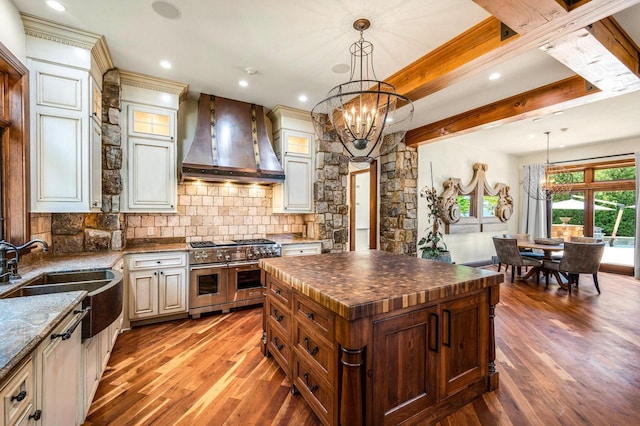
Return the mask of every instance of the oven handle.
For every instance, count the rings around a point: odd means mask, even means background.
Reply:
[[[247,266],[253,266],[258,267],[258,264],[260,264],[256,261],[248,261],[244,262],[237,262],[229,263],[228,266],[230,268],[234,267]]]
[[[224,264],[218,264],[210,265],[212,264],[207,265],[197,266],[192,266],[190,267],[190,271],[208,269],[220,269],[227,268],[227,263],[222,263]]]

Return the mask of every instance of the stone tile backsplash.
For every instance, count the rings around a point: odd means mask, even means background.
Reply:
[[[224,240],[246,238],[261,238],[268,234],[293,233],[306,233],[305,216],[301,214],[272,214],[272,190],[271,186],[253,185],[245,185],[229,183],[203,183],[188,182],[178,184],[178,214],[126,213],[126,239],[185,238],[186,242],[206,240]]]

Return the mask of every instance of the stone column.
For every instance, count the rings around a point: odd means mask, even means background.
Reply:
[[[417,235],[417,150],[401,142],[393,151],[380,157],[381,170],[380,177],[380,250],[386,251],[398,254],[416,255]]]
[[[316,144],[316,164],[314,176],[314,195],[316,215],[315,221],[312,221],[314,228],[313,235],[318,239],[323,240],[323,252],[342,252],[348,250],[348,232],[349,222],[347,194],[348,166],[348,159],[343,153],[343,146],[332,133],[326,133]]]

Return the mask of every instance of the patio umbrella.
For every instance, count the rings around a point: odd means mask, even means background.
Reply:
[[[552,208],[555,209],[580,210],[584,210],[584,202],[579,200],[571,199],[565,200],[552,203]],[[594,209],[597,210],[608,210],[610,211],[615,209],[602,206],[595,204]]]

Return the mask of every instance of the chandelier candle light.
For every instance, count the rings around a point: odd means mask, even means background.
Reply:
[[[546,131],[545,134],[547,138],[546,164],[532,164],[524,166],[524,173],[522,183],[523,188],[528,197],[533,199],[551,201],[554,194],[561,195],[567,194],[571,192],[572,182],[572,174],[568,171],[560,169],[549,162],[549,144],[550,132]],[[558,175],[562,175],[562,181],[556,181],[553,177]]]
[[[350,80],[331,89],[326,98],[313,108],[311,115],[318,137],[322,137],[330,127],[327,118],[353,162],[368,162],[393,150],[404,137],[412,118],[414,109],[411,101],[406,97],[397,93],[393,85],[378,80],[373,69],[373,44],[363,39],[363,32],[370,27],[370,20],[362,18],[353,22],[353,28],[360,32],[360,39],[350,46],[351,62],[351,71]]]

